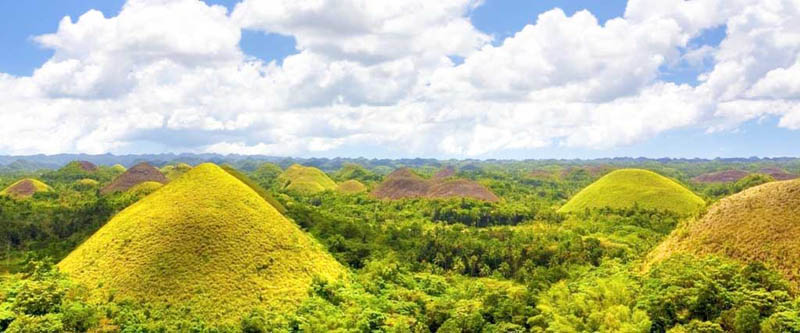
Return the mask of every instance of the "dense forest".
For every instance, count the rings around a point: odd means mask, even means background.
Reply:
[[[0,188],[5,188],[24,178],[38,179],[50,188],[22,199],[0,194],[0,268],[3,272],[0,288],[0,329],[9,332],[416,332],[800,332],[800,303],[795,282],[767,262],[748,261],[714,254],[677,253],[655,262],[647,256],[679,227],[704,216],[709,208],[722,199],[760,185],[777,181],[776,169],[786,174],[800,174],[800,159],[685,160],[626,159],[583,161],[473,161],[331,159],[254,159],[213,156],[171,156],[113,159],[105,155],[95,171],[61,160],[29,161],[7,158],[0,170]],[[159,168],[171,182],[187,170],[205,160],[219,164],[265,198],[271,205],[321,244],[349,273],[338,281],[314,279],[304,299],[289,311],[277,312],[261,308],[243,309],[236,324],[219,325],[179,308],[165,308],[129,299],[106,299],[100,302],[90,296],[92,287],[73,280],[56,265],[125,208],[160,190],[159,185],[103,194],[102,189],[126,171],[117,162],[129,167],[144,160]],[[635,202],[631,207],[588,207],[568,212],[559,210],[579,192],[615,170],[630,168],[650,170],[684,187],[700,198],[704,208],[689,213],[650,208],[646,202]],[[480,183],[501,199],[495,203],[468,198],[410,198],[388,201],[369,194],[393,171],[404,166],[426,180],[447,166],[456,172],[449,177]],[[288,180],[284,172],[295,163],[320,168],[333,184],[356,180],[369,190],[356,193],[338,191],[329,186],[318,192],[298,191],[299,180]],[[696,177],[726,170],[744,170],[748,175],[734,181],[700,182]]]

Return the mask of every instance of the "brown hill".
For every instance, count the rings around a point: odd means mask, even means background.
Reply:
[[[0,191],[0,195],[7,195],[13,198],[27,198],[32,196],[38,192],[47,192],[51,190],[49,186],[39,181],[34,179],[27,178],[19,181],[15,183]]]
[[[666,259],[675,253],[690,253],[698,255],[713,254],[722,255],[745,262],[761,262],[783,273],[785,277],[794,283],[795,287],[800,287],[800,209],[800,180],[773,182],[751,188],[721,200],[710,208],[704,216],[678,228],[660,245],[649,255],[648,262],[653,263]]]
[[[86,161],[76,161],[77,165],[83,170],[89,172],[94,172],[98,170],[98,167],[94,164],[90,162]]]
[[[449,176],[444,178],[451,178],[449,179],[439,178],[435,176],[431,179],[425,179],[416,174],[408,168],[401,168],[388,175],[383,182],[376,187],[370,194],[374,198],[394,200],[408,198],[428,198],[433,199],[456,198],[469,198],[486,201],[493,202],[499,201],[499,198],[484,186],[476,182],[465,179],[453,179]]]
[[[449,178],[455,176],[456,173],[454,168],[450,166],[443,168],[439,171],[433,176],[433,179],[438,180]]]
[[[745,171],[737,170],[726,170],[722,171],[704,174],[693,178],[692,181],[700,183],[724,183],[735,182],[749,175],[750,173]]]
[[[370,195],[376,198],[394,200],[408,198],[415,198],[424,197],[428,192],[431,186],[430,182],[416,174],[408,168],[401,168],[387,175],[384,181],[373,190]]]
[[[476,182],[465,179],[455,179],[435,183],[430,189],[425,197],[432,198],[471,198],[491,202],[496,202],[500,199],[486,187]]]
[[[770,176],[779,181],[795,179],[799,177],[798,176],[787,172],[779,168],[770,167],[766,168],[762,168],[759,172]]]
[[[101,193],[105,194],[115,192],[123,192],[143,182],[152,181],[164,184],[168,182],[167,178],[157,169],[147,163],[141,163],[132,167],[112,181],[112,182],[101,190]]]

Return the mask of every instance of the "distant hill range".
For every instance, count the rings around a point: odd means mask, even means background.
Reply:
[[[726,158],[716,159],[630,158],[626,157],[616,158],[590,159],[537,159],[521,160],[477,159],[445,160],[418,158],[384,159],[370,158],[308,158],[260,155],[232,155],[181,153],[182,154],[167,153],[163,154],[131,154],[125,155],[103,154],[98,155],[82,154],[30,155],[0,156],[0,171],[31,171],[49,169],[58,169],[73,161],[86,161],[98,165],[109,166],[119,164],[128,167],[144,162],[159,167],[180,162],[195,165],[205,162],[220,164],[230,164],[241,170],[248,171],[255,170],[261,163],[268,162],[278,164],[284,169],[294,164],[316,167],[324,171],[339,170],[344,165],[350,163],[358,164],[368,168],[387,167],[389,171],[404,167],[415,168],[425,166],[443,167],[449,165],[456,165],[462,172],[477,169],[479,165],[487,163],[496,164],[504,164],[527,163],[535,165],[543,165],[560,164],[566,167],[591,165],[608,166],[619,168],[651,162],[667,164],[694,164],[718,162],[724,164],[761,162],[778,165],[793,163],[800,163],[800,158],[787,157],[771,158]]]

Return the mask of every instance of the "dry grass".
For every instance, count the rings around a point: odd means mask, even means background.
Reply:
[[[277,211],[252,189],[216,165],[202,164],[121,212],[60,263],[59,268],[74,279],[88,286],[93,299],[98,302],[127,299],[151,304],[156,307],[187,308],[190,316],[198,316],[213,324],[237,324],[240,316],[256,306],[277,312],[292,311],[307,295],[307,289],[315,275],[328,279],[338,278],[347,271],[315,241]]]
[[[6,195],[16,199],[20,199],[27,198],[32,196],[38,192],[46,192],[51,191],[51,188],[46,184],[40,181],[33,179],[27,178],[18,181],[12,184],[0,192],[0,195]]]
[[[469,198],[493,202],[499,201],[498,197],[482,184],[470,180],[452,178],[453,174],[446,170],[441,171],[431,179],[427,179],[423,178],[407,168],[401,168],[386,176],[383,182],[376,187],[370,195],[376,198],[394,200],[412,198],[446,199],[451,198]]]
[[[167,178],[156,168],[146,163],[140,163],[129,169],[115,179],[101,190],[101,193],[105,194],[115,192],[124,192],[141,183],[150,181],[157,182],[164,184],[168,182]]]
[[[648,260],[650,264],[661,261],[678,252],[686,252],[700,255],[709,254],[718,254],[746,262],[762,262],[782,272],[785,277],[793,282],[795,288],[800,287],[800,180],[769,183],[749,189],[720,201],[711,207],[703,217],[679,227],[660,245],[649,255]]]

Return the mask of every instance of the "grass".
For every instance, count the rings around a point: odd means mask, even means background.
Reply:
[[[670,236],[649,255],[648,264],[662,261],[679,252],[701,255],[713,254],[722,255],[748,263],[755,262],[762,262],[779,271],[793,283],[795,290],[800,290],[800,221],[800,179],[791,181],[773,182],[751,188],[721,200],[710,208],[703,216],[678,227]]]
[[[262,187],[258,184],[242,173],[231,166],[227,165],[223,165],[222,168],[224,170],[241,181],[248,186],[257,193],[280,213],[284,215],[287,211],[287,209],[267,191]]]
[[[563,212],[581,212],[588,208],[631,208],[635,206],[646,209],[670,211],[675,213],[689,215],[698,211],[705,206],[704,200],[675,181],[650,171],[637,169],[623,169],[614,171],[601,178],[581,191],[558,211]]]
[[[128,170],[121,164],[116,164],[112,166],[111,167],[112,171],[122,173]]]
[[[303,166],[295,164],[284,171],[277,179],[285,189],[297,192],[303,194],[313,194],[330,190],[336,190],[337,184],[322,171],[316,168]]]
[[[184,163],[176,163],[178,164],[164,166],[160,170],[165,176],[169,180],[173,180],[192,169],[191,165]]]
[[[146,163],[141,163],[132,167],[117,177],[109,184],[104,187],[101,191],[101,193],[106,194],[119,191],[124,192],[141,183],[149,181],[153,181],[163,183],[167,183],[168,179],[156,168]]]
[[[357,180],[350,180],[343,182],[338,185],[337,190],[340,193],[348,195],[362,193],[367,191],[367,186]]]
[[[0,191],[0,195],[12,197],[18,199],[30,197],[35,193],[40,192],[47,192],[51,191],[50,186],[38,180],[29,178],[25,178],[14,183],[4,189],[5,190]]]
[[[158,308],[185,308],[187,319],[197,315],[213,325],[237,325],[240,316],[257,307],[274,312],[292,311],[305,298],[313,276],[333,280],[346,273],[345,269],[314,240],[282,215],[251,188],[218,166],[211,164],[201,164],[177,179],[122,211],[57,265],[61,270],[89,288],[92,299],[98,302],[128,300],[144,302]]]

